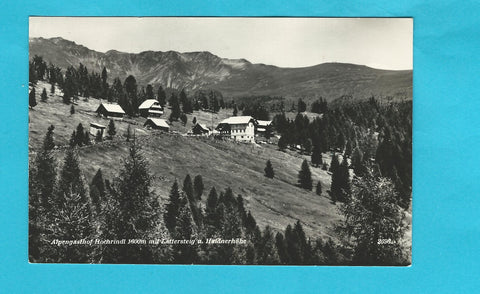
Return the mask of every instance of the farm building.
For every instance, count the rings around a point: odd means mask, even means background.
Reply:
[[[236,141],[247,142],[253,143],[255,140],[255,127],[257,123],[255,119],[250,116],[236,116],[225,119],[219,123],[216,129],[220,133],[222,137],[228,137]]]
[[[125,114],[125,113],[121,106],[117,104],[103,103],[101,103],[97,109],[96,111],[99,115],[104,117],[107,118],[118,119],[122,119]]]
[[[204,124],[196,123],[194,127],[192,128],[191,133],[194,135],[206,135],[208,136],[211,132],[210,128],[209,128],[205,125]]]
[[[97,123],[90,123],[90,129],[89,131],[90,135],[95,136],[97,136],[97,133],[100,132],[102,137],[104,137],[104,130],[107,127]]]
[[[267,138],[271,137],[272,131],[272,121],[258,120],[257,121],[256,130],[255,132],[256,136],[261,136]]]
[[[143,102],[138,108],[140,116],[147,118],[150,117],[159,117],[164,114],[163,113],[163,109],[162,107],[157,100],[153,99],[148,99]]]
[[[144,126],[150,129],[162,130],[163,131],[168,132],[170,127],[164,119],[152,118],[148,118],[144,125]]]

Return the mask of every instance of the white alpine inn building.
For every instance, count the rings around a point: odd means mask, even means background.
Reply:
[[[249,116],[235,116],[225,119],[219,123],[216,129],[223,137],[228,137],[233,140],[243,142],[255,143],[255,131],[256,121],[253,117]]]

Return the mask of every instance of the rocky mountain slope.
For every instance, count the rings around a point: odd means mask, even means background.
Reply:
[[[119,77],[123,80],[129,75],[134,75],[140,85],[153,84],[151,85],[178,89],[185,88],[190,91],[201,89],[215,89],[221,91],[225,97],[234,97],[256,95],[265,95],[291,97],[303,97],[307,100],[320,96],[330,101],[345,95],[358,99],[364,99],[373,95],[379,98],[400,99],[412,99],[412,70],[399,71],[381,70],[359,65],[340,63],[327,63],[301,68],[284,68],[262,64],[253,64],[244,59],[225,59],[208,52],[195,52],[181,53],[173,51],[147,51],[136,54],[111,50],[104,53],[95,51],[73,42],[60,38],[32,38],[29,40],[30,56],[41,55],[45,60],[63,68],[81,63],[86,65],[88,69],[100,72],[105,65],[110,78]]]

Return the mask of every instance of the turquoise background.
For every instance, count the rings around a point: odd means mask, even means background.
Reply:
[[[480,245],[479,190],[480,110],[479,87],[480,26],[478,18],[480,5],[478,1],[261,1],[223,1],[211,2],[194,0],[184,1],[103,1],[93,4],[83,1],[3,1],[0,5],[0,78],[0,184],[0,218],[2,226],[0,244],[0,293],[81,292],[167,292],[268,293],[283,292],[308,293],[332,292],[383,293],[401,292],[408,293],[479,293]],[[414,17],[414,128],[413,265],[406,268],[324,267],[211,266],[45,265],[27,263],[27,221],[28,133],[27,129],[28,65],[28,15],[125,16],[178,16],[201,15],[238,16],[401,16]]]

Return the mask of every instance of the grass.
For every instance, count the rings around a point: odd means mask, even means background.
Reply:
[[[235,193],[244,196],[246,208],[250,210],[261,227],[268,225],[277,230],[284,230],[286,226],[300,220],[309,236],[336,237],[332,227],[341,219],[336,205],[331,203],[326,192],[330,187],[331,175],[319,168],[311,167],[314,187],[319,180],[323,183],[323,193],[320,197],[312,191],[307,191],[296,187],[297,175],[303,159],[308,157],[291,151],[281,152],[273,145],[264,144],[260,145],[236,143],[229,141],[221,141],[203,137],[189,137],[181,135],[192,127],[192,117],[196,117],[198,122],[211,125],[212,114],[200,111],[188,116],[188,122],[185,127],[179,122],[173,122],[172,129],[180,133],[166,133],[142,129],[145,118],[136,118],[130,121],[135,124],[138,141],[142,147],[142,151],[149,164],[154,179],[152,189],[162,204],[166,203],[169,191],[176,178],[181,185],[187,173],[193,177],[198,174],[202,175],[205,184],[204,201],[211,187],[215,186],[218,192],[230,186]],[[31,157],[40,146],[49,124],[55,125],[55,141],[57,145],[66,145],[72,132],[80,122],[87,127],[91,121],[107,125],[108,120],[97,117],[94,111],[99,102],[97,99],[79,100],[74,116],[69,114],[70,106],[63,104],[59,93],[50,96],[47,103],[41,102],[39,94],[44,86],[49,90],[49,85],[39,82],[36,89],[38,105],[29,112],[29,144]],[[80,163],[86,179],[90,181],[99,167],[106,178],[111,179],[117,176],[123,165],[123,160],[128,154],[129,143],[121,136],[126,130],[128,122],[115,121],[118,135],[114,140],[79,148]],[[265,178],[263,170],[267,160],[271,160],[275,173],[275,179]],[[230,111],[223,110],[213,116],[214,123],[230,115]],[[56,151],[59,165],[63,159],[63,148]],[[330,162],[329,155],[324,153],[324,161]],[[165,116],[170,114],[167,108]]]

